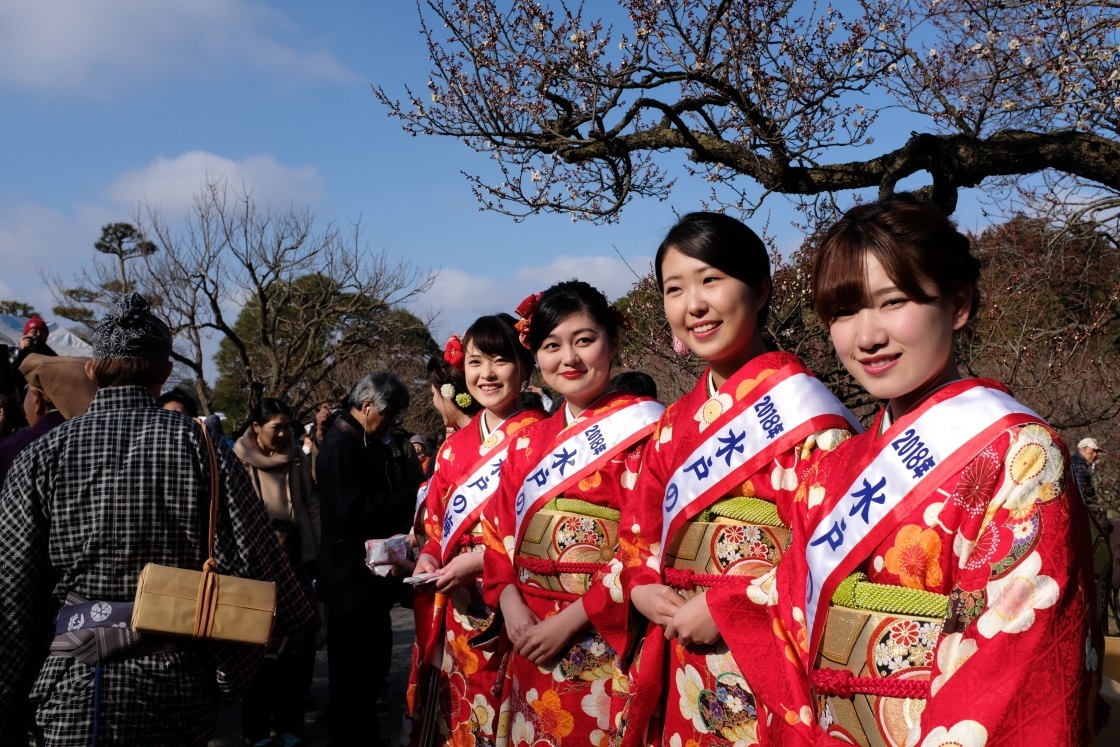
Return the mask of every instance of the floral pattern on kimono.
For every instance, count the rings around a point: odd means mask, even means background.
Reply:
[[[1038,422],[1007,427],[940,485],[919,485],[924,497],[865,558],[860,569],[875,583],[947,595],[949,611],[940,630],[900,629],[881,639],[868,654],[880,675],[929,680],[931,693],[917,721],[889,732],[890,742],[923,747],[946,745],[1087,745],[1100,675],[1101,634],[1094,612],[1094,585],[1088,515],[1072,484],[1067,449],[1053,429]],[[806,627],[804,543],[818,517],[808,515],[806,530],[794,533],[795,543],[774,576],[761,580],[747,594],[757,605],[744,619],[744,626],[756,634],[747,679],[774,715],[775,729],[784,729],[780,744],[850,744],[853,737],[840,728],[826,699],[814,699],[806,672],[809,646]],[[825,492],[824,511],[845,488],[847,466],[867,449],[882,448],[908,424],[901,421],[878,436],[884,415],[880,413],[872,430],[849,441],[819,463],[812,488]],[[971,384],[957,381],[931,395],[930,402],[952,398]],[[1007,391],[997,382],[983,381],[982,385]]]
[[[609,704],[612,691],[619,685],[616,649],[608,642],[628,625],[627,610],[600,580],[616,550],[614,546],[594,550],[604,569],[594,573],[583,595],[541,587],[533,575],[515,565],[516,546],[514,501],[530,469],[566,427],[564,409],[524,431],[511,447],[502,472],[502,483],[485,510],[482,521],[485,549],[484,598],[495,609],[502,592],[510,583],[516,585],[526,603],[541,620],[559,612],[580,598],[592,625],[576,635],[554,665],[543,669],[516,653],[512,654],[499,717],[498,744],[576,747],[605,747],[610,733]],[[628,466],[636,464],[642,442],[623,450],[594,472],[583,477],[561,496],[617,511],[622,506],[623,484],[634,477]],[[602,544],[602,523],[578,518],[560,521],[551,540],[555,549],[589,550]],[[571,425],[639,401],[634,395],[614,391],[598,401]]]
[[[437,660],[439,669],[438,702],[435,711],[435,744],[475,747],[486,747],[495,743],[496,715],[500,701],[503,676],[509,653],[508,639],[503,635],[493,636],[475,646],[471,641],[494,622],[494,611],[484,602],[479,584],[458,588],[448,595],[431,592],[431,605],[416,605],[418,627],[426,623],[430,629],[414,647],[405,707],[406,730],[413,745],[420,738],[425,704],[426,688],[436,684],[427,681],[425,658]],[[545,417],[540,411],[528,410],[515,413],[483,440],[480,414],[468,425],[449,436],[439,451],[435,470],[429,483],[423,519],[427,542],[422,551],[441,559],[444,553],[441,546],[443,523],[448,502],[480,458],[521,433],[524,429]],[[455,554],[483,551],[480,526],[477,521],[473,527],[466,527]],[[425,652],[420,642],[429,640],[438,650]]]
[[[613,717],[625,735],[625,745],[665,745],[669,747],[698,747],[757,744],[758,708],[737,663],[744,654],[739,646],[737,608],[748,604],[744,593],[751,580],[770,571],[783,554],[785,532],[732,521],[717,526],[711,535],[711,572],[739,579],[709,588],[704,596],[723,637],[713,646],[683,646],[675,640],[666,643],[661,628],[648,623],[635,610],[634,638],[618,645],[637,650],[630,673],[629,697],[615,700]],[[645,450],[632,498],[628,499],[621,520],[618,593],[628,602],[631,589],[641,584],[663,583],[661,567],[667,548],[661,547],[664,492],[670,477],[700,441],[696,439],[730,407],[785,366],[803,367],[797,357],[786,353],[767,353],[752,360],[711,397],[706,372],[691,391],[666,410]],[[798,491],[800,477],[814,465],[820,454],[848,438],[850,425],[836,416],[830,425],[783,451],[755,473],[747,476],[723,498],[746,497],[772,502],[783,524],[789,526],[791,513],[806,511],[816,497]],[[669,542],[669,548],[688,531],[693,521],[686,522]]]

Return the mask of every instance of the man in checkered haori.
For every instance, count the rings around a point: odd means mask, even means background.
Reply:
[[[15,461],[0,494],[0,744],[71,745],[204,745],[214,729],[219,707],[241,697],[264,653],[259,647],[137,634],[128,628],[139,573],[148,562],[200,570],[207,556],[210,465],[200,424],[156,407],[155,397],[170,374],[171,333],[138,293],[121,298],[95,331],[93,356],[86,369],[99,388],[86,414],[70,419],[24,449]],[[221,490],[215,545],[218,573],[277,582],[277,633],[293,630],[311,618],[312,611],[281,552],[241,464],[222,441],[216,438]]]

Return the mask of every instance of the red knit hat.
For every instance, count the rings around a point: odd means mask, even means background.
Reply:
[[[36,315],[30,317],[25,324],[23,331],[23,335],[27,335],[32,329],[40,329],[47,333],[48,330],[47,325],[43,319],[40,316]]]

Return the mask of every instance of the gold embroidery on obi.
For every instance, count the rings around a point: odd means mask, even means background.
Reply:
[[[571,502],[561,499],[564,510],[546,508],[539,510],[530,518],[518,551],[517,561],[521,582],[551,591],[581,595],[589,589],[595,572],[605,569],[608,562],[614,557],[618,544],[618,512],[604,507],[588,507],[598,515],[572,511],[566,504]]]
[[[756,578],[770,571],[780,558],[789,542],[789,530],[778,521],[773,505],[760,499],[738,497],[720,502],[699,515],[699,520],[688,522],[670,544],[667,550],[666,582],[677,588],[689,599],[719,582],[720,576],[738,576]]]
[[[837,605],[835,598],[828,611],[814,681],[818,686],[818,712],[822,714],[822,724],[831,731],[840,731],[855,743],[867,747],[893,747],[903,744],[910,729],[917,722],[924,708],[936,648],[945,617],[912,614],[912,610],[924,607],[926,612],[935,612],[946,597],[923,592],[923,598],[909,599],[908,590],[855,580],[856,593],[845,593],[849,602],[863,597],[873,603],[868,606],[906,608],[907,614]],[[839,688],[850,687],[850,696],[820,693],[820,670],[847,670],[853,678]],[[843,585],[851,592],[853,586],[848,579]],[[836,680],[832,672],[826,671],[827,679]]]

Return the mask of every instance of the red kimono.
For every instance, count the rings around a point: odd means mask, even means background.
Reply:
[[[872,431],[852,439],[817,464],[804,487],[824,498],[794,533],[794,543],[775,575],[748,590],[748,597],[758,603],[742,620],[751,637],[752,661],[745,673],[760,700],[774,712],[770,744],[908,745],[918,747],[1087,744],[1100,674],[1101,638],[1096,619],[1088,517],[1070,478],[1067,451],[1057,434],[1032,413],[986,418],[964,403],[971,396],[1017,404],[999,383],[973,379],[948,384],[879,435],[885,413],[880,413]],[[940,403],[958,406],[944,432],[977,428],[977,437],[936,460],[922,435],[921,419]],[[890,495],[874,477],[874,465],[902,459],[924,477],[877,523],[863,524]],[[815,560],[826,547],[840,544],[854,527],[856,544],[828,579],[856,569],[831,595]]]
[[[621,535],[622,590],[628,602],[631,589],[642,584],[668,584],[690,599],[702,591],[723,637],[712,646],[683,646],[676,640],[665,642],[663,629],[641,619],[636,635],[646,634],[631,672],[631,693],[613,702],[627,745],[658,744],[675,747],[757,743],[754,698],[740,672],[737,608],[749,605],[745,591],[752,580],[772,570],[789,542],[789,514],[805,510],[807,494],[796,492],[800,478],[821,451],[836,447],[858,423],[793,354],[769,352],[750,361],[713,394],[707,371],[693,390],[667,409],[645,450],[633,499],[624,507]],[[698,485],[690,507],[672,518],[672,536],[663,537],[666,508],[682,475],[700,465],[706,480],[721,479],[718,483]],[[753,453],[726,453],[733,439],[753,427],[760,429]],[[724,477],[708,477],[727,454]],[[715,458],[697,461],[709,449]]]
[[[508,641],[503,634],[495,636],[475,647],[470,640],[488,629],[494,620],[494,611],[483,601],[480,584],[461,587],[448,595],[434,593],[417,605],[417,636],[406,699],[405,744],[418,744],[427,720],[433,731],[431,744],[482,747],[495,744],[496,715],[500,704],[501,674],[508,659]],[[423,521],[427,542],[422,551],[440,559],[443,565],[461,553],[482,552],[481,525],[476,512],[467,511],[454,534],[460,535],[450,547],[443,547],[445,519],[453,497],[463,494],[464,485],[481,469],[491,478],[487,456],[510,444],[523,430],[546,416],[537,410],[525,410],[510,417],[483,438],[484,414],[478,415],[470,424],[451,435],[440,450],[435,471],[428,484]],[[438,670],[439,682],[431,680],[432,670]],[[438,688],[438,700],[432,697],[429,688]],[[437,704],[434,714],[425,712]]]
[[[627,611],[600,581],[616,551],[623,485],[637,476],[629,468],[663,408],[651,400],[613,391],[589,407],[571,425],[566,425],[566,408],[525,431],[512,446],[503,469],[501,488],[487,507],[483,520],[485,548],[484,595],[487,603],[496,608],[503,589],[514,583],[526,603],[541,620],[557,613],[581,598],[592,625],[573,638],[568,648],[551,668],[541,668],[516,653],[510,657],[508,680],[499,717],[499,743],[506,739],[514,746],[603,747],[609,738],[609,697],[617,682],[616,654],[607,637],[627,626]],[[576,441],[593,445],[600,456],[569,473],[559,495],[541,505],[530,500],[522,510],[522,524],[518,524],[517,504],[547,467],[555,471]],[[598,440],[598,429],[608,417],[620,415],[625,407],[631,413],[624,430],[605,442]]]

